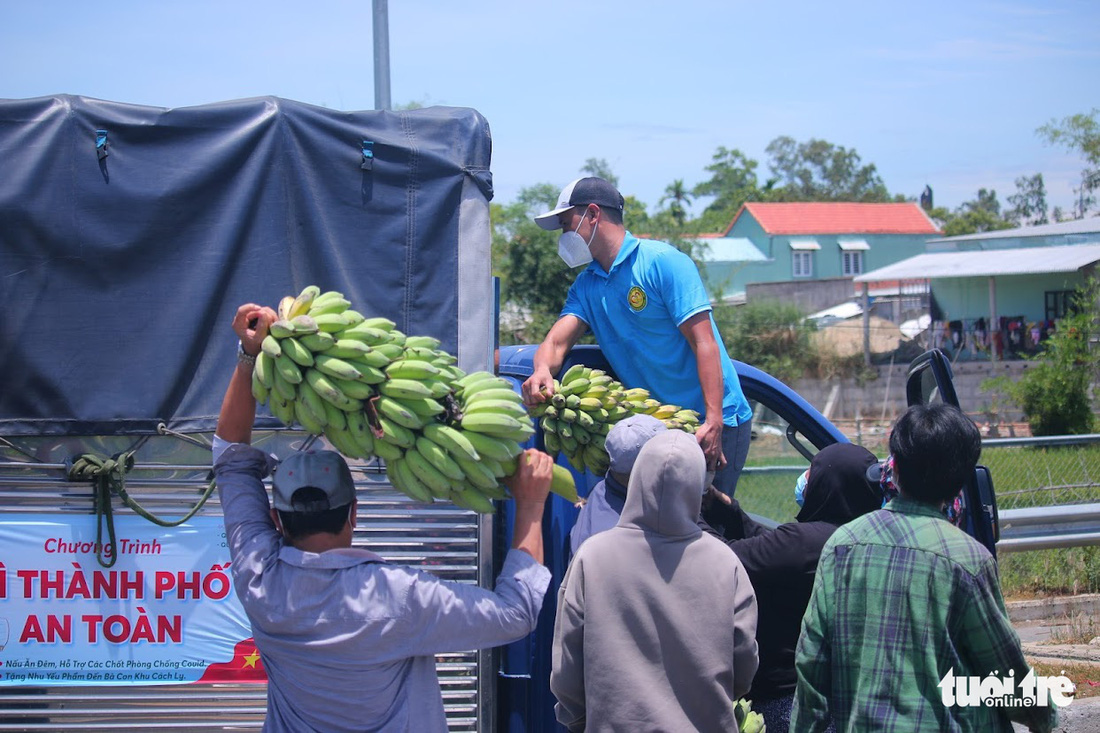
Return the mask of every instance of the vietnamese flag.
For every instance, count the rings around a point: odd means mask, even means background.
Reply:
[[[208,666],[197,683],[238,682],[248,682],[265,683],[267,679],[263,666],[262,660],[252,637],[235,644],[233,660],[228,662],[214,663]]]

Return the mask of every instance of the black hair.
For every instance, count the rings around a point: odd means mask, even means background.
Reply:
[[[333,508],[311,508],[315,507],[327,507],[327,494],[321,489],[314,487],[301,487],[295,491],[291,498],[291,505],[304,508],[291,511],[277,510],[284,530],[289,539],[296,540],[322,532],[335,535],[340,533],[348,519],[350,503]]]
[[[597,204],[604,218],[611,224],[618,226],[623,224],[623,212],[616,208],[601,206]]]
[[[955,496],[973,472],[981,451],[981,436],[975,424],[956,407],[942,403],[930,405],[917,405],[909,408],[896,422],[889,439],[889,447],[894,459],[895,479],[903,493],[911,498],[928,503],[939,505]]]

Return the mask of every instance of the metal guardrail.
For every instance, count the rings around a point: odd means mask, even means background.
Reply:
[[[1094,464],[1096,451],[1076,453],[1076,460],[1055,464],[1045,459],[1043,453],[1026,454],[1016,451],[998,459],[998,449],[1039,448],[1080,448],[1100,444],[1100,434],[1077,435],[987,439],[983,441],[983,463],[996,464],[992,472],[1000,507],[1010,503],[1015,496],[1028,493],[1033,500],[1046,493],[1051,503],[1047,505],[1000,509],[999,514],[1000,538],[997,544],[998,552],[1013,552],[1100,545],[1100,502],[1094,501],[1100,490],[1100,464]],[[1005,472],[1017,473],[1024,477],[1022,482],[1032,488],[1007,491],[1002,490]],[[1014,462],[1010,456],[1018,456]]]
[[[1100,434],[1091,434],[1052,436],[1013,437],[1007,438],[987,438],[982,441],[983,449],[987,447],[1008,446],[1066,446],[1092,444],[1100,442]]]
[[[1058,548],[1100,545],[1100,502],[1089,504],[1065,505],[1013,509],[1000,512],[1001,535],[997,545],[998,552],[1012,552]]]

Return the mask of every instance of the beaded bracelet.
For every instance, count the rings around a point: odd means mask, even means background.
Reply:
[[[256,359],[256,355],[251,355],[245,352],[243,348],[243,344],[239,340],[238,344],[237,359],[239,364],[244,364],[250,367],[254,367]]]

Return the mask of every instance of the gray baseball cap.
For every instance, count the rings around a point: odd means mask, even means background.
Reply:
[[[273,504],[275,509],[282,511],[321,511],[348,505],[355,499],[355,489],[350,471],[343,457],[333,450],[297,451],[281,461],[275,471],[273,479]],[[306,503],[291,501],[296,490],[310,486],[325,493],[325,499]]]
[[[633,415],[614,424],[606,436],[605,447],[610,460],[609,470],[616,473],[629,474],[642,447],[653,437],[667,429],[663,422],[650,415]]]

